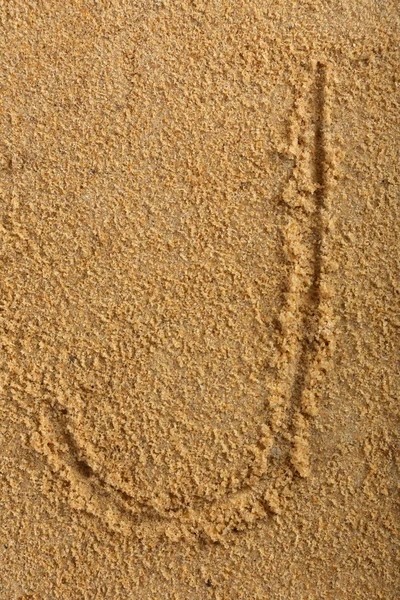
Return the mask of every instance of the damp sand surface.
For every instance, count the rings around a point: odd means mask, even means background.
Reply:
[[[1,377],[0,600],[143,600],[396,599],[400,594],[398,533],[399,245],[400,233],[398,148],[399,13],[395,2],[260,2],[90,1],[29,3],[14,0],[1,7],[0,112],[1,266],[0,361]]]

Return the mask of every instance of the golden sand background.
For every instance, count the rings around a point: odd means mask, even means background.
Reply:
[[[0,5],[1,41],[1,420],[0,599],[11,599],[339,599],[398,598],[398,510],[399,268],[398,119],[399,13],[395,2],[142,2],[140,1],[8,2]]]

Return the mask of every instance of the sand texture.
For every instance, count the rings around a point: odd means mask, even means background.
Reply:
[[[399,36],[400,13],[397,1],[220,0],[11,0],[0,2],[0,458],[0,600],[393,600],[400,597],[399,556],[399,425],[400,353]]]

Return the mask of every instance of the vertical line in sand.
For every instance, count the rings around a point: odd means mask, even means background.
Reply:
[[[316,207],[316,241],[315,262],[314,285],[316,288],[315,292],[318,294],[322,267],[322,250],[325,225],[324,220],[324,214],[326,207],[327,187],[328,189],[327,172],[326,121],[326,98],[327,76],[327,67],[318,61],[316,68],[315,81],[315,115],[316,119],[315,126],[315,179],[318,187],[315,193]]]
[[[314,177],[317,188],[314,194],[315,207],[314,228],[314,265],[309,295],[310,312],[305,320],[305,337],[299,361],[298,370],[292,396],[294,403],[292,464],[301,476],[306,477],[310,475],[310,450],[309,446],[310,424],[308,417],[316,416],[318,412],[317,402],[321,393],[321,384],[326,370],[329,350],[330,311],[325,305],[325,301],[329,294],[329,283],[325,279],[327,251],[328,246],[327,237],[329,226],[329,215],[328,196],[329,188],[328,173],[330,156],[329,152],[327,127],[329,122],[327,90],[328,80],[328,67],[319,61],[315,66],[314,109],[315,120],[314,147]]]

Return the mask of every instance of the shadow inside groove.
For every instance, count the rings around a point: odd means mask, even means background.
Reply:
[[[297,410],[301,410],[301,403],[306,384],[306,377],[317,353],[317,341],[316,336],[318,324],[318,313],[320,301],[320,285],[322,265],[323,219],[323,211],[325,206],[326,182],[326,154],[325,119],[325,93],[327,82],[327,72],[325,64],[318,62],[315,71],[313,98],[314,120],[315,124],[314,135],[314,163],[313,167],[315,183],[317,187],[314,193],[315,211],[313,233],[313,252],[314,256],[312,280],[308,293],[308,309],[304,317],[304,329],[305,333],[299,360],[299,366],[292,390],[292,406]]]
[[[319,62],[317,64],[315,76],[315,94],[314,98],[315,112],[315,145],[314,149],[315,155],[315,180],[318,187],[315,193],[316,209],[316,228],[315,232],[316,242],[315,257],[314,290],[314,294],[319,294],[319,284],[321,272],[321,266],[322,257],[321,248],[323,232],[323,221],[322,214],[324,207],[327,181],[326,180],[326,156],[325,123],[325,93],[327,81],[327,73],[326,66]]]

